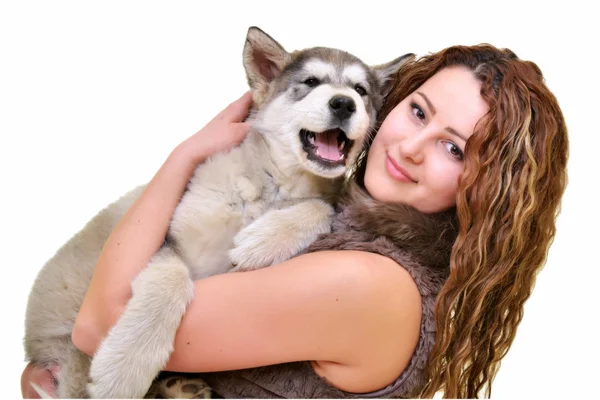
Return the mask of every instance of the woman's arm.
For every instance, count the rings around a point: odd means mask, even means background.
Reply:
[[[419,337],[421,312],[420,294],[408,272],[390,259],[374,254],[355,251],[328,251],[303,255],[274,266],[250,272],[222,274],[195,282],[195,296],[184,316],[174,341],[174,351],[167,366],[168,370],[187,372],[204,372],[241,369],[294,361],[311,360],[316,372],[338,388],[353,392],[366,392],[382,388],[394,381],[406,367],[414,351]],[[100,345],[99,341],[87,351],[90,355]]]
[[[421,300],[416,285],[407,271],[390,259],[376,254],[354,251],[327,251],[303,255],[274,266],[250,272],[224,274],[195,282],[195,298],[185,314],[175,339],[175,349],[166,368],[173,371],[203,372],[240,369],[295,361],[310,360],[318,373],[340,389],[352,392],[366,392],[382,388],[394,381],[406,367],[416,347],[420,332]]]
[[[209,156],[232,147],[242,141],[249,129],[248,124],[240,122],[247,115],[251,102],[251,95],[247,93],[231,104],[197,133],[182,143],[172,152],[138,199],[128,211],[111,234],[103,248],[73,330],[72,339],[75,345],[84,351],[94,344],[103,339],[110,327],[116,323],[131,295],[131,281],[146,265],[163,243],[174,211],[196,166]]]

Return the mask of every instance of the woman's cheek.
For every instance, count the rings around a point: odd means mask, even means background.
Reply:
[[[431,176],[435,183],[434,185],[440,199],[443,199],[445,203],[450,203],[454,204],[458,188],[458,181],[459,175],[462,170],[460,167],[447,163],[439,163],[438,167]]]
[[[406,135],[407,125],[407,119],[398,114],[394,115],[390,114],[382,126],[377,136],[382,136],[383,142],[387,145],[393,144],[402,139]]]
[[[452,204],[452,206],[454,206],[456,202],[456,198],[458,191],[458,186],[459,176],[462,171],[462,168],[455,168],[453,174],[449,177],[448,182],[448,197]]]

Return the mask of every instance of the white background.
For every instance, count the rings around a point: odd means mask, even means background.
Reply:
[[[558,232],[545,269],[540,274],[512,348],[504,360],[494,386],[494,398],[598,397],[599,356],[597,331],[599,279],[597,202],[592,192],[598,185],[599,132],[598,125],[598,48],[591,38],[600,36],[592,10],[571,0],[558,7],[552,2],[494,2],[366,1],[298,1],[290,2],[129,2],[125,1],[69,2],[3,2],[0,6],[0,221],[2,320],[0,347],[4,397],[20,397],[19,378],[24,365],[22,348],[23,322],[28,292],[38,270],[49,257],[99,210],[134,186],[149,180],[174,146],[203,126],[210,118],[247,89],[240,55],[248,26],[258,25],[289,50],[318,45],[342,48],[363,58],[368,63],[383,63],[409,51],[422,55],[455,44],[491,43],[499,47],[509,47],[522,58],[535,61],[546,75],[547,83],[560,101],[571,134],[570,180],[558,226]]]

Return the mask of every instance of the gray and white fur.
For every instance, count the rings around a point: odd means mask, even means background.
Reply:
[[[413,55],[408,54],[383,65],[370,68],[354,56],[336,49],[314,48],[290,53],[260,29],[252,27],[248,32],[243,54],[244,65],[254,101],[253,110],[248,119],[252,128],[244,142],[232,150],[212,157],[197,167],[173,216],[165,243],[148,265],[132,282],[132,296],[122,316],[106,337],[92,359],[76,349],[71,340],[71,332],[102,247],[116,225],[144,189],[138,187],[105,208],[61,248],[44,266],[36,278],[28,302],[24,343],[27,359],[42,364],[58,363],[61,367],[58,388],[60,398],[139,398],[144,396],[157,374],[164,368],[173,348],[174,337],[182,316],[194,295],[193,280],[231,271],[246,271],[279,263],[301,252],[320,234],[329,232],[334,202],[348,168],[354,163],[366,137],[374,128],[376,115],[398,68]]]

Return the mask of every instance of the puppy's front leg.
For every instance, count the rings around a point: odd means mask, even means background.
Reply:
[[[334,212],[331,205],[319,199],[311,199],[280,210],[271,210],[241,230],[234,238],[234,248],[229,253],[233,267],[232,271],[244,271],[257,269],[284,261],[298,254],[312,243],[321,234],[331,232],[331,222]]]
[[[133,294],[122,316],[117,323],[110,331],[93,358],[90,371],[91,381],[87,388],[92,398],[142,398],[150,387],[153,380],[166,364],[173,349],[174,338],[182,317],[193,296],[193,283],[190,278],[189,270],[182,260],[169,247],[163,247],[153,258],[148,267],[141,272],[132,283]]]

